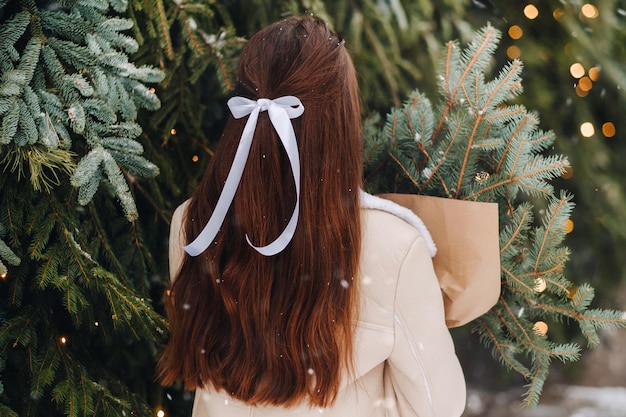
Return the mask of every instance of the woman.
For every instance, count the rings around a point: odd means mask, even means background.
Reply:
[[[171,328],[170,339],[160,363],[159,376],[164,385],[182,379],[186,389],[196,390],[193,416],[248,416],[317,415],[321,412],[334,416],[459,416],[464,409],[465,389],[463,377],[444,319],[442,296],[430,261],[435,247],[417,218],[395,207],[401,216],[389,213],[380,199],[362,193],[362,154],[360,108],[355,70],[343,41],[320,20],[306,15],[287,19],[266,27],[250,39],[242,53],[238,67],[238,90],[228,104],[234,117],[229,119],[215,155],[193,196],[176,210],[172,220],[170,243],[170,266],[173,282],[166,306]]]

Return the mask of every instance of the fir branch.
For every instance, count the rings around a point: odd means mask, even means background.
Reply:
[[[118,197],[127,219],[132,222],[137,219],[138,215],[136,204],[121,170],[110,152],[105,152],[102,162],[103,169],[106,174],[107,178],[115,191],[116,196]]]
[[[50,386],[53,382],[60,364],[61,360],[60,356],[57,350],[57,340],[51,337],[44,346],[40,353],[35,359],[31,367],[31,371],[33,376],[31,390],[32,396],[42,397],[44,393],[44,389]]]
[[[436,109],[431,137],[421,137],[421,131],[428,132],[433,108],[418,92],[413,92],[401,109],[391,109],[381,130],[366,129],[366,150],[376,156],[366,158],[369,185],[376,192],[407,192],[478,201],[498,202],[500,206],[500,252],[502,287],[500,299],[494,308],[476,321],[473,328],[503,365],[518,372],[529,381],[523,405],[536,405],[553,358],[565,361],[576,361],[581,353],[578,344],[554,344],[546,336],[535,333],[534,320],[545,317],[560,321],[564,318],[574,318],[591,347],[598,342],[597,329],[626,326],[626,317],[623,312],[590,308],[594,291],[587,283],[575,288],[563,275],[570,251],[562,245],[566,233],[565,226],[573,208],[572,196],[564,191],[558,198],[550,181],[562,174],[569,165],[567,158],[561,155],[543,155],[544,151],[555,141],[554,133],[538,130],[539,116],[518,105],[509,106],[504,101],[522,93],[520,78],[521,62],[515,61],[504,66],[494,80],[485,81],[484,71],[495,49],[500,34],[489,26],[477,33],[472,43],[462,51],[455,41],[448,43],[447,52],[441,63],[440,83],[442,99]],[[520,194],[534,197],[548,207],[537,227],[531,202],[520,199]],[[516,356],[524,357],[530,362],[527,368]],[[385,152],[379,153],[381,143]]]
[[[507,143],[496,165],[494,172],[501,172],[504,168],[512,174],[517,166],[522,154],[524,150],[528,150],[528,145],[523,135],[528,134],[530,117],[529,116],[525,109],[520,109],[516,115],[517,117],[507,127],[512,130],[507,136],[508,138]],[[512,157],[511,149],[515,147],[517,151]],[[532,124],[530,128],[532,129]]]
[[[573,308],[578,312],[582,312],[586,310],[589,306],[595,295],[595,292],[593,288],[587,284],[583,284],[583,285],[577,288],[574,293],[571,297],[572,303]]]
[[[176,15],[176,19],[183,29],[183,33],[186,40],[190,48],[194,54],[199,56],[205,54],[205,49],[202,43],[196,34],[197,24],[194,19],[188,16],[184,11],[180,10]]]
[[[433,135],[433,142],[438,136],[443,127],[447,115],[460,98],[457,95],[459,90],[464,84],[466,79],[473,73],[475,65],[493,52],[495,45],[494,39],[499,38],[498,30],[490,26],[488,26],[476,35],[478,36],[471,45],[471,51],[465,52],[465,62],[462,61],[457,43],[453,42],[448,42],[447,53],[444,62],[444,74],[441,78],[444,91],[447,98],[445,107],[439,123]],[[458,78],[453,72],[452,68],[460,68],[465,68]]]
[[[119,151],[118,150],[110,149],[109,154],[123,167],[129,170],[132,175],[137,175],[144,178],[148,178],[155,177],[159,172],[158,167],[146,159],[141,156]],[[135,180],[131,177],[131,181]]]
[[[2,262],[2,260],[6,261],[9,265],[14,266],[20,266],[21,260],[6,243],[3,239],[5,232],[5,228],[0,221],[0,277],[6,277],[7,272],[6,266]]]
[[[140,298],[129,292],[127,288],[122,284],[116,276],[111,273],[100,268],[95,268],[92,272],[99,279],[95,280],[96,288],[104,294],[108,303],[108,307],[111,312],[114,326],[123,326],[125,331],[128,331],[135,339],[139,339],[142,334],[149,334],[159,338],[163,336],[167,327],[165,319],[152,310],[143,298]]]
[[[462,198],[464,200],[477,200],[480,196],[488,191],[508,185],[515,185],[521,188],[530,195],[543,196],[549,195],[552,191],[552,187],[548,184],[539,182],[538,186],[536,181],[531,181],[535,178],[543,176],[549,176],[553,178],[564,172],[565,167],[569,166],[566,159],[555,156],[549,166],[540,166],[536,167],[531,171],[521,171],[518,175],[514,175],[507,179],[504,179],[488,186],[480,189]]]
[[[29,256],[33,258],[37,258],[40,257],[47,246],[53,229],[56,224],[56,218],[49,215],[48,203],[45,199],[41,199],[38,204],[34,206],[25,229],[31,234],[31,243],[28,248]]]
[[[124,265],[120,262],[119,255],[114,249],[107,229],[103,223],[104,222],[98,210],[97,211],[92,203],[88,205],[90,219],[93,226],[93,230],[103,252],[108,262],[109,266],[120,280],[122,280],[124,285],[130,286],[132,284],[126,278],[126,273]]]
[[[459,198],[461,191],[463,182],[464,174],[465,174],[473,144],[478,129],[480,124],[483,120],[482,118],[482,114],[479,114],[472,128],[472,131],[468,137],[468,143],[466,147],[465,154],[462,160],[462,164],[458,176],[459,177],[457,182],[455,195],[454,198]]]
[[[19,417],[19,414],[4,404],[0,404],[0,414],[6,417]]]
[[[71,41],[63,40],[54,37],[50,37],[48,40],[48,44],[55,52],[60,59],[73,67],[73,68],[77,69],[90,68],[99,58],[88,48],[79,44],[77,44]]]
[[[530,370],[515,359],[511,353],[516,352],[517,348],[515,343],[503,343],[501,334],[495,334],[499,326],[494,326],[485,320],[479,318],[476,322],[476,330],[480,335],[481,341],[487,346],[492,346],[494,350],[494,356],[504,364],[508,368],[514,370],[528,379],[531,375]]]
[[[40,13],[41,24],[47,29],[50,34],[60,38],[65,39],[78,44],[82,42],[88,34],[93,32],[95,30],[95,26],[77,14],[70,14],[59,11],[52,11],[42,10]]]
[[[58,383],[52,391],[52,398],[58,405],[63,406],[64,413],[69,417],[77,417],[81,414],[86,415],[92,415],[94,411],[93,398],[91,387],[94,381],[89,380],[82,370],[76,369],[73,365],[73,358],[66,353],[61,355],[61,361],[63,365],[65,376],[64,380]]]
[[[6,320],[4,324],[0,329],[0,352],[2,357],[6,357],[8,349],[16,348],[18,346],[27,347],[31,344],[36,344],[38,339],[36,327],[46,315],[39,306],[32,306],[23,310],[20,315]]]
[[[571,201],[573,197],[563,193],[558,201],[553,201],[549,204],[547,213],[543,221],[543,227],[537,230],[535,245],[533,249],[536,254],[536,259],[533,271],[539,270],[539,267],[546,257],[550,256],[549,251],[559,245],[565,237],[564,222],[569,216],[573,208]]]
[[[502,323],[515,337],[519,341],[523,341],[529,351],[534,359],[541,358],[548,358],[551,356],[556,356],[562,359],[573,360],[577,360],[580,349],[575,345],[567,345],[568,349],[561,348],[555,349],[553,344],[545,344],[542,339],[535,335],[531,335],[529,329],[518,319],[516,314],[512,311],[508,302],[501,296],[499,302],[505,308],[507,315],[499,317]]]
[[[22,11],[17,13],[8,20],[3,21],[3,23],[0,27],[0,50],[4,50],[14,46],[21,37],[22,37],[31,21],[30,14],[26,11]]]
[[[0,139],[0,144],[7,144],[11,142],[16,135],[20,118],[20,109],[18,101],[14,100],[10,106],[9,111],[5,115],[2,122],[2,129]]]
[[[62,286],[58,283],[64,280],[65,278],[59,274],[59,261],[63,254],[61,245],[54,245],[36,257],[44,261],[37,273],[37,285],[41,290],[53,285],[60,287]]]
[[[516,289],[521,290],[524,292],[532,293],[535,289],[518,277],[516,271],[509,270],[506,266],[501,266],[501,271],[508,285]]]
[[[174,56],[174,51],[171,38],[170,37],[169,25],[168,20],[162,0],[155,0],[154,2],[156,6],[157,16],[157,26],[159,29],[160,40],[162,41],[162,45],[168,59],[172,59]]]

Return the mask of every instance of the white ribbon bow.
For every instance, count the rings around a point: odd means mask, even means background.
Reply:
[[[232,164],[223,189],[215,207],[214,212],[202,231],[195,240],[183,248],[190,256],[196,256],[205,251],[214,239],[222,225],[240,182],[250,150],[258,118],[259,112],[267,110],[271,121],[285,149],[291,165],[296,191],[296,203],[290,220],[280,236],[270,244],[260,247],[253,245],[246,233],[246,239],[249,245],[260,253],[266,256],[271,256],[281,252],[290,242],[294,234],[298,219],[299,209],[300,177],[299,154],[294,130],[290,119],[296,118],[303,114],[304,107],[299,99],[293,96],[285,96],[273,100],[263,98],[256,101],[241,97],[234,97],[228,100],[228,105],[233,116],[237,119],[250,115],[245,126]]]

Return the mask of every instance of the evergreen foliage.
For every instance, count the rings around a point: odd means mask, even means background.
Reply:
[[[209,160],[226,116],[225,95],[235,87],[233,72],[237,54],[248,36],[267,24],[289,14],[312,13],[326,19],[344,37],[358,69],[366,114],[382,113],[394,106],[382,127],[374,116],[366,124],[366,162],[368,191],[401,191],[500,203],[503,290],[498,306],[471,326],[501,363],[529,380],[527,404],[536,403],[552,359],[574,360],[581,349],[568,338],[559,344],[533,331],[536,320],[576,322],[590,345],[598,344],[597,329],[624,324],[620,312],[591,308],[594,292],[590,284],[573,285],[564,275],[570,253],[563,244],[564,228],[572,209],[572,195],[552,188],[569,161],[553,151],[554,133],[539,130],[539,117],[519,104],[530,97],[552,116],[572,110],[554,103],[563,93],[555,90],[551,101],[521,91],[521,62],[507,63],[493,80],[485,80],[497,42],[497,31],[488,26],[465,51],[447,39],[471,39],[476,23],[514,21],[515,2],[391,0],[248,0],[235,2],[188,0],[0,0],[0,310],[0,416],[153,415],[156,407],[164,407],[169,415],[188,415],[191,397],[172,387],[163,392],[152,381],[154,360],[165,326],[158,301],[167,279],[167,232],[172,210],[191,193]],[[623,52],[619,27],[621,0],[603,2],[603,21],[592,28],[579,24],[575,1],[549,0],[566,11],[561,38],[584,46],[587,55],[600,59],[610,79],[623,86],[622,75],[610,58]],[[574,165],[584,169],[583,181],[594,177],[589,146],[576,147],[559,145],[578,158]],[[622,236],[619,205],[614,205],[602,223],[615,236]],[[595,196],[582,188],[583,204],[596,203]],[[610,50],[594,48],[599,39],[609,39]],[[602,178],[616,191],[615,180],[602,170]],[[523,62],[531,62],[544,54],[527,54]],[[540,85],[544,78],[535,76],[532,85]],[[419,83],[420,89],[401,101]],[[549,36],[550,51],[557,36]],[[549,122],[558,129],[566,123]],[[441,97],[432,105],[428,97]]]
[[[554,133],[538,130],[539,118],[521,105],[510,105],[506,102],[521,93],[521,61],[515,60],[504,66],[493,80],[484,80],[500,36],[499,31],[489,25],[478,32],[468,47],[462,50],[456,42],[449,42],[439,73],[440,101],[434,105],[418,90],[411,94],[403,106],[392,110],[382,128],[377,129],[374,121],[367,129],[365,156],[367,182],[372,192],[405,192],[474,201],[497,202],[499,206],[502,292],[497,305],[473,323],[473,328],[502,364],[528,379],[525,406],[537,403],[552,360],[570,361],[579,359],[580,349],[575,343],[557,343],[550,340],[541,326],[542,320],[555,323],[569,318],[577,321],[590,346],[599,344],[597,329],[626,326],[624,312],[589,308],[595,292],[588,284],[576,286],[564,277],[564,266],[570,255],[568,248],[562,245],[566,232],[566,225],[573,207],[571,194],[554,191],[551,181],[561,175],[570,164],[563,155],[544,153],[554,142]],[[532,198],[541,209],[537,214]]]
[[[596,289],[598,297],[624,305],[624,293],[622,289],[626,280],[623,256],[626,239],[626,190],[624,186],[626,147],[620,137],[626,130],[626,120],[623,116],[626,103],[626,73],[622,64],[626,58],[626,50],[623,46],[626,41],[626,3],[622,0],[608,0],[600,2],[587,2],[549,0],[536,4],[540,13],[537,19],[531,21],[522,14],[523,6],[512,7],[506,2],[498,1],[494,19],[506,21],[508,25],[519,24],[525,32],[519,40],[503,39],[503,52],[509,46],[519,47],[525,64],[525,78],[532,79],[518,101],[550,117],[549,124],[558,137],[554,147],[567,155],[573,167],[568,173],[567,186],[576,196],[577,209],[571,215],[576,227],[568,237],[568,244],[577,255],[567,264],[568,274],[574,279],[590,281]],[[595,127],[595,134],[588,138],[581,135],[580,126],[587,121]],[[585,70],[583,76],[573,77],[569,68],[577,62]],[[596,7],[598,12],[588,17],[581,12],[584,5],[588,8]],[[614,131],[605,135],[603,128],[604,123],[613,123]]]
[[[137,122],[138,111],[159,109],[160,99],[145,85],[163,80],[163,72],[152,67],[135,65],[128,57],[139,49],[137,41],[127,34],[134,22],[119,15],[126,10],[126,2],[89,0],[57,2],[20,1],[0,2],[0,164],[4,174],[0,177],[0,383],[0,414],[10,416],[152,415],[141,387],[146,385],[142,373],[153,364],[157,344],[164,337],[166,323],[149,302],[148,271],[157,269],[136,222],[138,211],[129,185],[157,175],[158,167],[144,157],[139,137],[143,129]],[[143,360],[134,363],[128,360],[132,353]]]

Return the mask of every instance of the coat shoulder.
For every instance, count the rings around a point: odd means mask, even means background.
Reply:
[[[411,242],[416,239],[418,235],[424,239],[430,255],[432,257],[436,256],[437,249],[432,237],[426,226],[420,218],[414,212],[407,208],[389,200],[363,192],[361,194],[361,206],[363,210],[364,221],[364,225],[366,232],[380,237],[386,240],[391,239],[394,241],[409,239]]]

